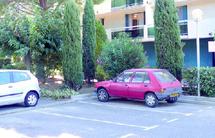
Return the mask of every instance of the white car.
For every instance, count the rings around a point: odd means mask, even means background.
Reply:
[[[40,89],[37,78],[29,71],[17,70],[0,70],[0,106],[5,105],[13,104],[22,103],[25,105],[23,106],[29,107],[36,106],[40,97]]]

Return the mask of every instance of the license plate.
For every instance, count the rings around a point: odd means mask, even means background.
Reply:
[[[178,93],[174,93],[169,96],[171,97],[176,97],[180,95]]]

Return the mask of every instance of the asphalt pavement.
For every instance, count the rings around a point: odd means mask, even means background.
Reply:
[[[71,100],[59,101],[55,101],[48,99],[42,99],[37,107],[31,108],[25,108],[19,105],[8,106],[0,107],[0,138],[77,138],[150,138],[173,138],[171,137],[180,138],[214,138],[215,134],[215,105],[207,104],[196,104],[179,102],[175,104],[168,104],[165,102],[160,103],[158,107],[154,108],[147,108],[142,101],[131,101],[123,99],[113,99],[106,103],[99,102],[94,95],[83,95]]]

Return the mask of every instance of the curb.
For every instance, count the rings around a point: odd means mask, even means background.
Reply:
[[[34,107],[24,107],[20,109],[13,109],[6,111],[0,112],[0,115],[6,115],[15,113],[19,113],[28,111],[32,111],[38,109],[50,107],[55,106],[61,105],[74,102],[77,101],[82,100],[88,97],[92,96],[92,93],[88,93],[90,94],[82,94],[70,97],[72,98],[67,100],[62,100],[56,101],[52,100],[53,102],[53,103],[41,105]],[[45,99],[44,97],[43,99]]]
[[[210,105],[215,105],[215,98],[204,97],[190,96],[181,96],[178,100],[178,102],[185,103],[195,104]]]

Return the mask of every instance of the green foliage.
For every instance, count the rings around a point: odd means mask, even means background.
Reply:
[[[64,16],[64,26],[62,31],[63,33],[63,39],[64,41],[62,49],[63,65],[63,71],[65,82],[68,86],[76,90],[82,85],[83,81],[83,74],[82,69],[83,71],[82,60],[82,55],[81,40],[80,21],[80,15],[79,10],[76,4],[73,0],[69,0],[65,3]]]
[[[107,73],[106,73],[101,65],[98,65],[96,68],[96,79],[99,81],[101,81],[109,79],[109,77]]]
[[[105,45],[102,51],[99,62],[101,62],[100,63],[104,69],[105,72],[109,74],[109,77],[114,77],[118,74],[127,69],[135,68],[139,68],[144,67],[144,64],[146,64],[147,59],[144,52],[143,46],[140,42],[133,40],[123,33],[124,34],[119,34],[118,38],[116,38],[110,42]]]
[[[9,58],[0,58],[0,68],[2,68],[7,65],[11,64],[11,59]]]
[[[96,61],[99,57],[101,53],[103,47],[107,41],[107,35],[103,25],[102,25],[100,21],[96,21],[96,41],[95,56]]]
[[[93,0],[94,4],[99,4],[103,2],[105,0]]]
[[[155,21],[155,45],[157,61],[157,66],[160,68],[166,69],[170,71],[173,75],[177,77],[177,79],[181,80],[182,76],[183,58],[182,44],[180,38],[180,33],[178,24],[178,20],[177,11],[174,0],[156,0],[155,9],[154,19]]]
[[[95,16],[93,8],[93,4],[92,0],[87,0],[85,5],[83,19],[83,61],[84,75],[86,80],[87,78],[87,82],[90,83],[90,79],[91,80],[95,78],[95,56],[96,38],[96,33],[95,20]]]
[[[27,69],[26,65],[22,62],[16,62],[18,63],[4,65],[2,68],[5,69],[13,69],[22,70],[26,70]]]
[[[62,22],[61,16],[62,14],[60,9],[54,11],[50,10],[42,11],[44,10],[37,9],[34,17],[32,20],[30,28],[31,46],[33,56],[33,60],[36,65],[36,75],[39,80],[43,82],[45,81],[45,76],[46,78],[49,74],[49,70],[55,69],[59,69],[61,66],[60,56],[62,41],[61,29],[63,25],[63,20]]]
[[[215,95],[215,68],[213,67],[206,67],[208,68],[202,67],[200,70],[200,79],[201,95],[203,96],[207,96],[214,97]],[[192,69],[187,69],[183,71],[183,79],[187,80],[188,83],[190,87],[187,89],[188,93],[194,95],[192,94],[197,95],[197,81],[197,69],[195,68],[190,68]]]
[[[77,91],[76,93],[74,90],[67,88],[65,89],[58,89],[52,90],[44,89],[40,90],[42,91],[41,93],[42,97],[51,98],[56,100],[63,99],[69,99],[72,97],[70,96],[77,95]]]

